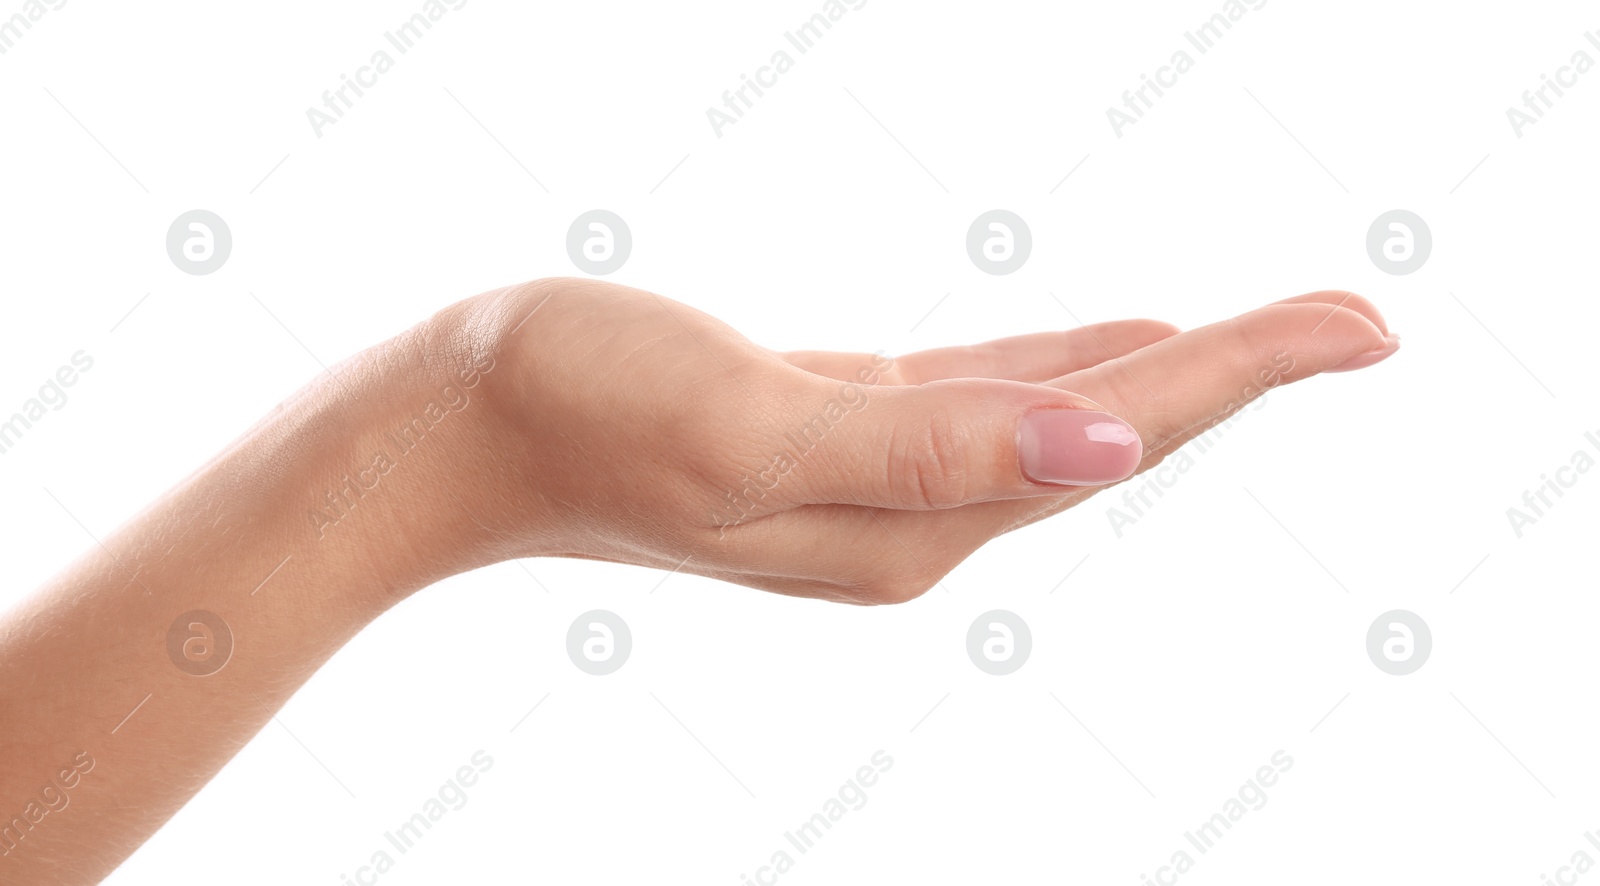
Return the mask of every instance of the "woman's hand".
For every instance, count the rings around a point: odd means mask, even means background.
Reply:
[[[331,654],[398,599],[451,574],[507,558],[563,554],[680,569],[783,593],[862,603],[911,600],[991,537],[1058,511],[1141,469],[1276,384],[1381,360],[1397,346],[1374,309],[1355,295],[1319,292],[1185,334],[1154,321],[1129,321],[908,355],[769,352],[699,312],[646,292],[583,280],[545,280],[473,297],[333,368],[117,531],[95,536],[93,548],[0,621],[0,794],[11,811],[42,798],[0,838],[0,865],[17,883],[95,883],[189,799]],[[181,778],[151,761],[183,761]]]
[[[647,292],[589,280],[551,278],[462,301],[433,320],[471,355],[456,360],[494,365],[484,376],[479,428],[464,491],[449,493],[469,566],[512,557],[566,555],[676,568],[781,593],[860,603],[902,602],[918,596],[990,538],[1073,506],[1108,485],[1155,466],[1166,454],[1278,384],[1377,362],[1399,346],[1368,301],[1345,292],[1315,292],[1184,334],[1156,320],[1131,320],[906,355],[768,351],[699,311]]]

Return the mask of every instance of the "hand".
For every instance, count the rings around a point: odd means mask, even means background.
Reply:
[[[17,882],[69,883],[98,881],[190,798],[326,659],[397,599],[456,572],[508,558],[568,555],[682,569],[777,592],[861,603],[902,602],[918,595],[993,536],[1059,511],[1138,471],[1276,384],[1382,360],[1398,345],[1369,304],[1346,293],[1315,293],[1185,334],[1154,321],[1128,321],[891,358],[873,354],[771,353],[701,313],[646,292],[590,281],[546,280],[473,297],[331,370],[70,566],[0,622],[0,743],[13,750],[0,773],[0,797],[26,797],[80,759],[96,787],[75,791],[70,813],[0,842],[0,852]],[[203,679],[174,650],[197,612],[229,628],[225,648],[207,649]],[[184,778],[175,778],[151,759],[184,761]],[[59,655],[60,637],[72,637],[77,654]]]
[[[1399,347],[1378,312],[1363,298],[1344,292],[1315,292],[1187,333],[1152,320],[1130,320],[902,356],[816,352],[776,353],[762,348],[709,316],[651,293],[590,280],[551,279],[479,296],[440,315],[475,352],[492,351],[495,371],[485,376],[486,446],[471,501],[458,499],[475,565],[509,557],[564,555],[676,568],[779,593],[859,603],[901,602],[919,596],[990,538],[1073,506],[1108,485],[1150,468],[1181,445],[1279,384],[1378,362]]]

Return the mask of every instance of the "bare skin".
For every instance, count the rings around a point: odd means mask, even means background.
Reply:
[[[1275,385],[1380,361],[1398,346],[1374,307],[1348,292],[1316,292],[1190,332],[1142,319],[901,356],[767,351],[707,315],[650,293],[592,281],[550,279],[494,291],[466,300],[341,364],[274,411],[232,445],[0,619],[0,881],[73,885],[101,881],[196,793],[333,653],[391,605],[441,578],[506,559],[565,555],[674,568],[764,590],[867,605],[913,600],[989,539],[1077,504],[1111,483],[1069,486],[1029,479],[1018,420],[1039,410],[1093,410],[1117,415],[1138,433],[1129,471],[1142,471]],[[783,469],[772,456],[829,408],[840,418]],[[196,610],[217,615],[229,628],[232,643],[204,623],[179,617]]]

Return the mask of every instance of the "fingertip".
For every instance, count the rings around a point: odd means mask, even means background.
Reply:
[[[1375,326],[1382,335],[1389,335],[1389,329],[1381,312],[1370,300],[1354,292],[1342,290],[1322,290],[1282,300],[1276,304],[1325,304],[1354,312],[1361,315]]]
[[[1142,318],[1137,321],[1145,326],[1150,332],[1154,340],[1160,340],[1179,334],[1183,331],[1181,327],[1165,321]]]
[[[1281,347],[1294,358],[1295,370],[1288,374],[1296,380],[1331,370],[1366,354],[1384,349],[1390,345],[1389,335],[1382,331],[1365,315],[1354,309],[1324,303],[1280,302],[1260,308],[1233,321],[1241,335],[1263,355]]]
[[[1399,335],[1392,334],[1385,336],[1385,345],[1356,355],[1343,362],[1324,371],[1331,373],[1353,371],[1369,367],[1387,359],[1399,350],[1401,344]]]

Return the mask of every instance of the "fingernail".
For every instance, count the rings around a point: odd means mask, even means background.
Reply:
[[[1103,412],[1075,409],[1054,408],[1036,410],[1025,415],[1019,423],[1018,448],[1021,471],[1034,483],[1076,486],[1094,486],[1120,481],[1133,474],[1142,458],[1143,448],[1138,432],[1121,419]]]
[[[1341,372],[1357,370],[1376,364],[1394,354],[1400,348],[1400,339],[1398,335],[1391,334],[1385,337],[1386,345],[1358,355],[1326,371],[1331,372]]]

